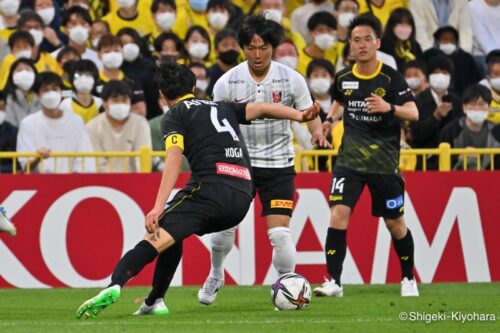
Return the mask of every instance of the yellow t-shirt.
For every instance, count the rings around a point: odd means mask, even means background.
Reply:
[[[381,22],[383,26],[385,26],[391,13],[394,9],[402,7],[406,7],[403,0],[385,0],[380,8],[372,3],[371,6],[373,13],[373,15],[377,17]],[[358,12],[361,14],[370,12],[367,2],[371,0],[360,0],[358,2],[360,7]]]
[[[12,27],[10,28],[5,28],[0,30],[0,38],[1,38],[7,43],[10,37],[17,29],[17,27]]]
[[[342,54],[338,52],[340,48],[338,44],[341,42],[336,42],[333,46],[326,50],[323,58],[331,62],[335,68],[338,57]],[[302,75],[302,71],[306,72],[307,67],[309,64],[314,58],[305,53],[303,48],[301,53],[299,53],[299,60],[297,68],[297,72],[298,70]]]
[[[132,19],[125,19],[119,16],[118,11],[111,12],[101,19],[109,24],[111,34],[116,35],[122,28],[129,27],[134,29],[138,32],[140,36],[144,36],[152,33],[155,27],[154,20],[150,9],[145,10],[139,7],[137,16]]]
[[[492,110],[491,111],[488,115],[487,120],[493,123],[498,124],[500,123],[500,102],[498,102],[494,100],[492,100],[490,105]]]
[[[138,0],[138,10],[142,10],[144,11],[151,12],[151,7],[153,0]],[[116,0],[109,0],[109,12],[116,12],[119,8],[119,6]]]

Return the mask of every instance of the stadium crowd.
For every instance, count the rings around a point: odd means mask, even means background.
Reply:
[[[353,64],[346,30],[354,17],[360,14],[373,15],[383,24],[384,30],[378,55],[379,60],[401,72],[415,95],[420,115],[418,122],[406,122],[401,135],[401,148],[434,148],[446,141],[453,147],[500,148],[500,6],[500,0],[313,0],[309,1],[291,0],[108,0],[0,0],[0,151],[37,152],[40,157],[19,159],[18,168],[50,172],[134,172],[138,170],[137,160],[131,159],[125,164],[118,160],[103,160],[98,164],[60,159],[53,161],[50,152],[134,151],[145,145],[163,151],[164,144],[160,129],[160,120],[168,108],[161,99],[152,79],[158,64],[170,60],[188,65],[196,77],[196,97],[211,98],[215,82],[226,72],[245,60],[235,33],[246,15],[260,13],[284,26],[286,37],[276,49],[273,58],[297,71],[306,78],[312,97],[322,105],[321,117],[324,122],[332,101],[332,89],[336,72]],[[297,149],[313,149],[307,128],[293,123]],[[333,149],[340,146],[344,126],[341,121],[333,125],[331,136]],[[0,172],[12,172],[12,159],[0,159]],[[437,169],[437,158],[430,156],[426,163],[428,169]],[[421,161],[401,165],[405,169],[422,168]],[[491,162],[488,155],[480,161],[480,169],[488,168]],[[460,168],[466,160],[453,161],[453,167]],[[161,161],[156,161],[154,168],[161,169]],[[325,168],[327,161],[323,159],[321,168]]]

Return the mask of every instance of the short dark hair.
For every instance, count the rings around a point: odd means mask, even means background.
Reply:
[[[307,23],[307,27],[309,31],[313,31],[315,29],[320,25],[325,25],[333,29],[337,29],[337,21],[336,19],[330,12],[326,11],[320,11],[315,13],[308,19]]]
[[[92,19],[89,13],[89,11],[79,6],[75,5],[64,10],[64,12],[61,25],[66,26],[69,22],[71,18],[72,15],[76,15],[79,16],[85,20],[89,25],[92,23]]]
[[[491,71],[491,67],[496,64],[499,64],[500,62],[500,49],[494,49],[488,53],[486,57],[485,62],[487,66],[488,73],[492,72]]]
[[[437,41],[438,41],[443,33],[447,33],[445,32],[451,33],[453,34],[455,38],[457,43],[459,42],[459,33],[457,29],[453,27],[448,25],[449,26],[444,26],[439,28],[434,32],[433,36],[436,42]]]
[[[464,90],[463,95],[463,104],[466,104],[477,101],[479,99],[483,99],[486,103],[490,104],[492,100],[492,95],[490,90],[486,87],[480,84],[474,84],[469,86]]]
[[[380,21],[374,16],[370,14],[364,14],[355,17],[349,26],[348,31],[348,37],[350,40],[353,29],[354,29],[359,26],[368,26],[372,28],[374,32],[376,37],[381,38],[382,28]]]
[[[17,30],[9,37],[8,42],[9,47],[12,51],[14,44],[18,41],[24,41],[28,43],[31,47],[34,47],[35,43],[33,36],[29,32],[21,30]]]
[[[94,63],[93,61],[86,59],[81,59],[83,60],[74,61],[70,69],[69,74],[70,83],[73,84],[74,79],[74,75],[77,73],[87,72],[91,73],[91,74],[94,79],[96,83],[99,77],[99,71],[97,67]]]
[[[356,3],[356,4],[359,10],[359,2],[356,0],[338,0],[336,1],[335,2],[334,7],[335,11],[338,11],[339,7],[340,9],[340,4],[345,1],[350,1]]]
[[[37,75],[33,88],[33,91],[38,94],[42,87],[45,86],[58,86],[62,91],[64,87],[62,79],[59,75],[53,72],[47,71],[41,73]]]
[[[226,9],[230,14],[232,10],[232,5],[230,1],[228,0],[209,0],[208,2],[206,11],[208,12],[209,9],[216,8],[222,8]]]
[[[109,34],[101,37],[98,43],[97,50],[97,51],[101,51],[104,47],[107,47],[117,45],[122,45],[119,37]]]
[[[231,29],[226,29],[228,28],[224,29],[223,29],[216,34],[214,40],[214,47],[217,48],[218,44],[223,40],[227,38],[234,38],[238,43],[238,38],[235,31]]]
[[[19,18],[17,24],[18,29],[22,29],[27,22],[30,21],[34,20],[40,23],[43,29],[44,27],[45,29],[45,24],[43,20],[35,11],[31,10],[22,10]]]
[[[428,76],[432,73],[437,69],[445,70],[446,71],[451,75],[453,74],[453,65],[451,61],[446,57],[442,55],[438,55],[433,57],[428,61],[427,65],[428,71]]]
[[[116,35],[116,36],[120,38],[124,35],[127,35],[131,37],[138,46],[141,46],[141,37],[135,28],[125,27],[121,29],[120,29]]]
[[[128,83],[124,81],[120,80],[111,80],[104,84],[101,95],[101,98],[106,101],[107,100],[114,97],[120,97],[125,96],[132,100],[133,93],[132,89]]]
[[[160,4],[168,5],[176,11],[177,10],[177,6],[176,5],[175,0],[154,0],[152,3],[151,7],[151,11],[152,13],[156,13],[159,9]]]
[[[174,62],[167,62],[160,64],[155,76],[155,82],[160,91],[170,100],[174,100],[186,94],[192,93],[194,87],[196,83],[196,77],[187,66],[178,64]]]
[[[191,69],[192,68],[200,68],[204,70],[206,75],[208,76],[208,69],[203,63],[197,62],[193,62],[187,66]]]
[[[428,70],[426,65],[424,62],[417,60],[413,60],[408,62],[407,62],[404,67],[403,72],[404,74],[408,69],[412,68],[416,68],[422,71],[423,74],[427,76]]]
[[[335,76],[335,69],[333,65],[329,60],[323,59],[314,59],[308,64],[306,72],[306,76],[308,79],[311,75],[314,70],[318,69],[325,69],[330,75],[333,79]]]
[[[284,32],[282,26],[274,21],[267,19],[262,15],[251,15],[246,17],[241,26],[238,32],[238,40],[241,48],[251,43],[255,35],[259,36],[266,43],[271,44],[272,48],[276,48],[284,37]]]
[[[162,32],[154,41],[154,48],[156,52],[160,53],[164,42],[167,40],[172,40],[174,43],[178,52],[180,53],[180,58],[184,58],[186,57],[186,53],[183,41],[174,33],[170,32]]]
[[[82,58],[81,57],[78,51],[73,47],[69,46],[64,46],[58,53],[56,59],[58,63],[61,63],[62,59],[67,55],[70,54],[74,54],[78,56],[78,58]]]

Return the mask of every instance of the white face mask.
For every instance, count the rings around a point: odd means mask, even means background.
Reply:
[[[23,58],[30,59],[32,55],[32,51],[30,50],[22,50],[15,53],[14,54],[17,60],[18,59]]]
[[[2,125],[4,123],[6,115],[5,111],[0,111],[0,125]]]
[[[500,91],[500,77],[496,77],[498,78],[493,78],[489,80],[490,82],[490,84],[493,89],[497,91]]]
[[[43,32],[40,30],[34,29],[30,29],[29,32],[32,36],[34,39],[36,47],[37,46],[39,46],[43,40]]]
[[[282,11],[277,9],[265,9],[263,13],[265,18],[269,20],[275,21],[276,23],[281,24],[282,19],[283,15]]]
[[[87,93],[91,92],[94,86],[95,81],[93,77],[86,75],[82,75],[73,81],[73,84],[77,92],[83,93]]]
[[[123,46],[123,58],[128,62],[132,62],[136,60],[139,56],[140,52],[140,49],[138,45],[134,43],[128,43],[124,45]]]
[[[410,37],[412,33],[412,28],[410,25],[404,24],[396,24],[393,31],[395,36],[400,40],[403,41],[407,41]]]
[[[323,95],[323,94],[327,93],[331,85],[330,79],[324,78],[315,78],[310,80],[310,87],[312,92],[319,95]]]
[[[81,26],[76,26],[70,29],[69,30],[69,38],[75,43],[79,45],[83,45],[86,42],[89,37],[89,29],[85,27]]]
[[[118,52],[112,51],[114,52],[109,52],[102,55],[102,61],[104,66],[108,69],[117,69],[122,65],[123,61],[123,56],[122,52]]]
[[[223,29],[226,25],[229,19],[229,15],[225,13],[219,12],[209,12],[207,16],[208,16],[208,21],[211,27],[212,27],[217,30],[219,30]]]
[[[298,62],[298,57],[290,56],[285,56],[275,60],[293,69],[296,69]]]
[[[329,49],[334,44],[336,40],[336,36],[327,33],[323,33],[318,35],[314,37],[314,42],[321,50],[325,51]]]
[[[457,47],[455,44],[451,43],[447,43],[443,44],[439,44],[439,47],[441,51],[447,55],[452,55],[450,54],[454,53],[457,48]]]
[[[129,115],[131,110],[131,108],[130,104],[120,103],[118,104],[109,104],[109,108],[108,112],[109,116],[118,121],[122,121],[126,119]]]
[[[62,97],[62,95],[60,91],[50,91],[48,92],[43,94],[40,98],[40,102],[44,108],[51,110],[56,109],[59,105],[61,101]]]
[[[35,74],[33,71],[25,70],[20,70],[22,71],[15,72],[13,75],[13,82],[15,86],[24,91],[27,91],[31,89],[34,83],[35,79]]]
[[[203,59],[204,58],[208,55],[209,49],[209,48],[208,44],[204,43],[191,43],[189,47],[189,53],[192,57],[197,58]]]
[[[209,84],[208,80],[197,80],[196,83],[196,88],[204,92],[205,92]]]
[[[488,115],[488,113],[487,111],[477,110],[467,110],[469,111],[465,111],[466,115],[469,120],[475,124],[479,125],[483,124],[486,119]]]
[[[125,9],[130,8],[134,6],[136,2],[136,0],[116,0],[117,3],[120,8],[124,8]]]
[[[45,8],[37,11],[37,13],[42,19],[45,25],[49,25],[52,21],[54,19],[55,13],[55,8],[53,7],[49,8]]]
[[[443,92],[447,90],[450,84],[450,79],[451,79],[450,75],[445,74],[441,73],[436,73],[434,74],[430,74],[429,77],[429,82],[431,86],[435,91],[439,92]]]
[[[100,38],[96,38],[92,39],[91,43],[94,49],[97,49],[99,41],[100,41]]]
[[[421,79],[416,77],[411,77],[406,79],[405,78],[406,82],[410,88],[410,89],[414,90],[418,89],[421,85]]]
[[[348,27],[354,18],[355,16],[355,14],[351,12],[347,12],[345,13],[340,13],[338,17],[338,22],[341,27],[346,28]]]
[[[159,28],[163,30],[170,30],[174,24],[176,19],[176,17],[175,13],[171,12],[163,12],[165,13],[160,13],[156,15],[155,20]]]
[[[6,16],[11,17],[17,14],[20,4],[20,0],[2,0],[4,1],[0,1],[0,11]]]

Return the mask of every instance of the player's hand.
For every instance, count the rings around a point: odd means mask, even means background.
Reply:
[[[325,135],[322,134],[324,133],[314,133],[311,138],[311,144],[315,145],[316,144],[319,146],[317,147],[327,148],[331,148],[331,144],[328,141]]]
[[[158,231],[159,225],[159,218],[163,212],[163,210],[162,210],[154,208],[146,215],[145,222],[145,227],[148,233],[153,235],[153,236],[157,234],[159,230]]]
[[[452,109],[453,108],[452,103],[448,102],[444,102],[438,106],[435,111],[435,117],[439,120],[441,120],[443,118],[445,118]]]
[[[305,122],[313,120],[317,117],[320,111],[321,107],[319,103],[318,102],[314,102],[312,106],[308,109],[302,112],[302,117],[301,122]]]
[[[45,159],[49,157],[51,152],[51,150],[47,148],[43,147],[42,147],[37,150],[37,152],[40,156],[41,154],[42,159]]]
[[[370,97],[365,98],[365,105],[368,113],[386,113],[390,111],[391,109],[391,105],[382,98],[372,93]]]

